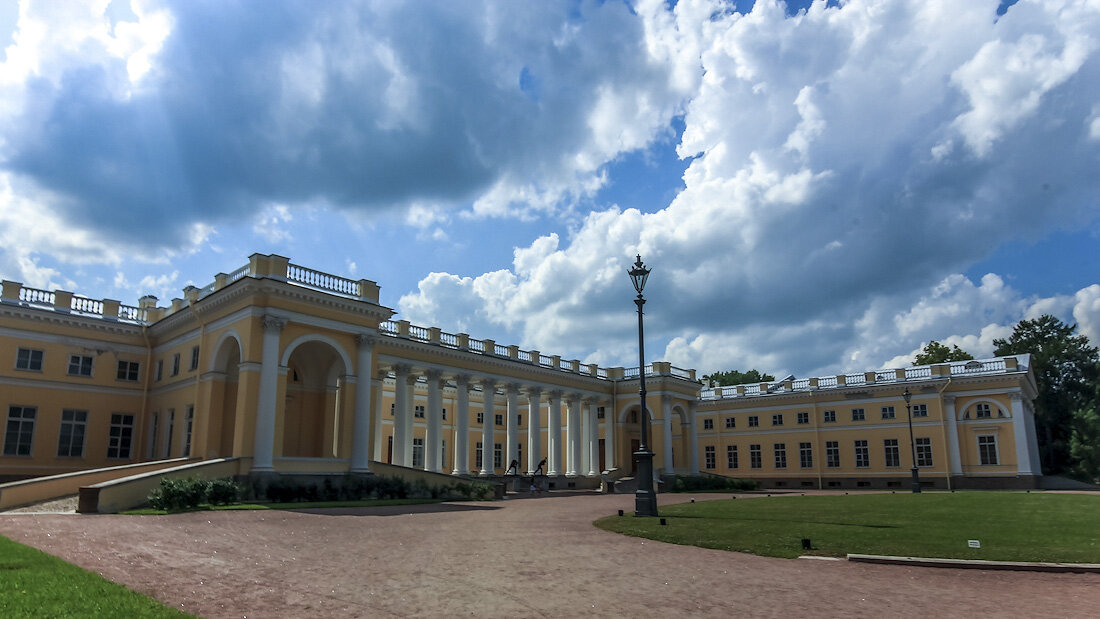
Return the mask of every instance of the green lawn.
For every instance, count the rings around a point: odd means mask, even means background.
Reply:
[[[356,507],[364,507],[413,505],[439,503],[445,499],[368,499],[366,500],[341,501],[295,502],[283,503],[255,502],[214,506],[205,504],[194,510],[184,511],[199,511],[278,510],[327,508]],[[130,510],[121,513],[127,515],[162,515],[182,512],[171,512],[149,508]]]
[[[596,521],[598,528],[661,541],[771,556],[792,558],[804,554],[841,557],[848,553],[993,560],[1100,563],[1100,496],[1005,492],[928,492],[917,495],[905,494],[798,496],[705,501],[660,507],[660,514],[669,524],[661,527],[657,519],[612,516]],[[803,551],[802,538],[810,539],[814,550]],[[981,549],[968,548],[968,540],[980,540]]]
[[[190,616],[128,589],[36,549],[21,545],[0,535],[0,617],[124,617],[131,618],[154,617],[181,617]]]

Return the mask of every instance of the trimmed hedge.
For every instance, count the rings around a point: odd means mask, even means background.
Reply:
[[[160,479],[160,486],[149,495],[148,500],[152,508],[174,511],[198,508],[201,504],[228,504],[238,502],[241,492],[240,486],[227,477],[211,481],[195,477],[180,479],[172,479],[165,477]]]
[[[700,476],[683,476],[677,475],[672,482],[670,492],[717,491],[746,491],[758,489],[759,484],[756,480],[724,477]]]

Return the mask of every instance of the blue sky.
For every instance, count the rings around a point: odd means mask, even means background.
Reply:
[[[244,263],[252,252],[284,254],[300,265],[380,282],[383,302],[411,321],[605,365],[631,365],[636,354],[628,264],[636,252],[654,269],[647,292],[647,346],[650,356],[705,371],[747,367],[800,376],[903,365],[925,342],[936,338],[985,356],[1019,319],[1052,312],[1100,342],[1100,173],[1100,5],[1049,1],[853,0],[848,2],[680,0],[532,2],[183,2],[102,0],[82,3],[27,2],[0,4],[0,278],[130,302],[147,293],[168,300]]]

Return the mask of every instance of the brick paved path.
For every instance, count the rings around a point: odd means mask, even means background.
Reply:
[[[1100,575],[1022,573],[864,565],[841,562],[777,559],[666,544],[603,532],[590,525],[595,518],[633,507],[632,495],[520,497],[498,502],[292,512],[284,511],[207,512],[155,517],[0,514],[0,534],[41,549],[184,610],[207,617],[326,617],[444,616],[519,617],[639,616],[644,617],[724,616],[1005,617],[1095,617],[1100,607]],[[687,495],[661,495],[661,503],[687,500]]]

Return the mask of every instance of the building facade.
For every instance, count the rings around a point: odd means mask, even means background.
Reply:
[[[372,460],[466,476],[542,472],[567,479],[630,475],[640,438],[640,415],[648,414],[653,424],[650,442],[658,475],[709,473],[760,479],[768,487],[889,487],[908,471],[910,452],[902,389],[911,389],[920,472],[935,486],[1031,486],[1039,472],[1031,406],[1035,393],[1027,356],[749,386],[702,389],[694,373],[659,361],[645,367],[648,396],[644,412],[638,400],[638,368],[604,368],[393,319],[394,310],[381,306],[374,281],[349,279],[298,266],[281,256],[254,254],[247,264],[160,307],[151,296],[132,306],[4,281],[0,307],[0,410],[5,412],[0,481],[178,457],[247,459],[254,474],[367,473]]]

